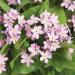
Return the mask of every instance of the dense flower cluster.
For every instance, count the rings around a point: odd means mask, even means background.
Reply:
[[[42,37],[44,37],[43,44],[43,46],[40,46],[39,44],[39,46],[35,43],[31,44],[31,47],[28,48],[29,53],[29,57],[33,58],[34,56],[39,55],[40,55],[40,61],[44,61],[44,63],[48,63],[48,59],[51,59],[52,57],[52,52],[57,50],[57,49],[61,47],[61,43],[65,41],[68,43],[71,43],[71,36],[70,31],[68,27],[68,26],[61,25],[59,22],[58,18],[59,17],[54,14],[55,13],[52,14],[46,11],[42,13],[42,15],[41,13],[39,17],[35,17],[33,14],[30,18],[31,19],[28,19],[25,25],[26,35],[27,37],[32,38],[30,39],[34,41],[37,40]],[[24,54],[21,56],[23,56],[22,60],[27,64],[27,61],[28,61],[28,65],[29,63],[29,61],[30,60],[25,61],[24,61],[27,56],[26,51],[24,56]],[[31,61],[30,62],[31,64]]]
[[[75,13],[74,15],[75,7],[75,0],[36,0],[0,0],[0,74],[2,75],[6,74],[10,75],[11,72],[11,75],[18,75],[22,74],[31,75],[49,75],[54,73],[55,74],[60,74],[64,75],[65,74],[69,71],[75,69],[74,59],[75,55],[74,53],[75,49]],[[70,74],[74,72],[69,72]],[[51,11],[51,13],[49,12],[47,11]],[[63,59],[62,61],[59,59]],[[65,66],[66,64],[67,66],[67,67]],[[60,64],[62,63],[63,65]],[[25,19],[24,17],[25,15]],[[8,59],[9,57],[9,61]],[[6,71],[7,69],[7,73]],[[56,13],[53,13],[54,12]],[[22,14],[24,15],[21,15]],[[36,15],[38,16],[35,16]],[[41,67],[38,67],[39,66]],[[65,71],[62,71],[63,70]]]
[[[0,74],[5,71],[6,71],[6,61],[9,59],[3,55],[0,54]]]
[[[25,23],[24,16],[20,16],[19,13],[17,12],[17,10],[12,9],[10,11],[4,14],[4,25],[6,27],[5,33],[7,37],[7,40],[6,39],[7,43],[11,44],[13,42],[14,43],[19,40],[21,32],[23,25]],[[17,23],[16,22],[17,22]],[[16,23],[16,24],[15,23]]]
[[[70,9],[73,13],[75,9],[75,1],[69,0],[63,0],[63,2],[61,4],[62,7],[68,8],[69,11]]]
[[[21,0],[7,0],[8,4],[10,5],[14,5],[21,4]]]

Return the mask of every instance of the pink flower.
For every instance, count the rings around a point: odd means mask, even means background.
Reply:
[[[63,0],[63,2],[61,4],[62,7],[68,8],[71,3],[71,0]]]
[[[43,23],[46,31],[47,29],[47,28],[52,26],[51,22],[49,22],[49,20],[51,13],[50,13],[46,11],[41,14],[40,15],[40,19],[39,19],[42,25]]]
[[[57,16],[54,14],[52,14],[50,18],[49,17],[49,21],[54,25],[57,25],[59,23],[58,16]]]
[[[59,33],[60,37],[67,37],[68,29],[67,31],[66,27],[63,26],[65,25],[61,25]]]
[[[19,26],[20,25],[14,25],[16,26],[12,27],[11,26],[7,28],[6,29],[5,33],[7,37],[7,43],[11,44],[13,42],[14,45],[20,38],[21,30]]]
[[[21,4],[21,0],[7,0],[8,4],[10,5],[14,5]]]
[[[12,26],[13,26],[13,23],[16,22],[14,21],[18,19],[19,13],[18,14],[17,10],[11,9],[11,10],[4,14],[4,25],[5,27]]]
[[[28,37],[32,37],[31,29],[29,25],[28,27],[25,27],[26,33],[27,38]]]
[[[50,51],[43,52],[43,51],[39,54],[41,55],[40,60],[40,61],[44,61],[44,63],[48,63],[48,59],[52,59],[52,53],[48,52]]]
[[[70,7],[69,5],[68,10],[71,10],[73,13],[75,9],[75,5],[74,4],[70,4]]]
[[[49,48],[50,52],[55,51],[59,48],[61,47],[59,43],[60,42],[52,42],[54,43],[50,43],[50,47]]]
[[[75,9],[75,1],[67,0],[63,0],[63,2],[61,4],[62,7],[68,8],[69,11],[70,9],[73,13]]]
[[[0,54],[0,74],[5,71],[6,71],[6,61],[9,59],[3,55]]]
[[[35,43],[30,45],[32,46],[28,48],[28,50],[31,54],[29,55],[32,56],[32,57],[38,54],[39,54],[40,50],[40,47],[36,44]]]
[[[35,39],[39,39],[39,35],[42,34],[43,34],[42,26],[33,26],[35,27],[31,29],[32,37],[33,41]]]
[[[49,40],[45,41],[44,42],[44,47],[43,45],[44,50],[48,49],[50,52],[55,51],[59,48],[61,47],[59,43],[60,42],[52,42],[54,43],[47,41]]]
[[[24,24],[26,24],[26,20],[25,22],[23,14],[21,17],[19,14],[17,10],[11,9],[11,10],[4,14],[4,26],[6,27],[5,34],[7,37],[6,41],[8,41],[6,42],[10,44],[12,43],[16,44],[14,43],[17,42],[19,40],[22,28],[23,28]],[[13,24],[17,23],[16,24],[16,25]]]
[[[16,35],[18,36],[14,35],[12,36],[8,39],[8,41],[13,43],[14,45],[20,38],[20,36]]]
[[[15,25],[14,28],[12,26],[9,32],[10,36],[16,35],[20,35],[21,33],[19,26],[20,25]]]
[[[34,16],[33,14],[28,21],[27,19],[27,24],[32,25],[38,23],[39,19],[39,18]]]
[[[9,59],[3,55],[0,54],[0,64],[5,64],[5,62]]]
[[[8,16],[14,20],[18,19],[19,14],[17,10],[13,9],[11,9],[9,13],[8,11]]]
[[[48,33],[49,42],[50,41],[54,41],[52,42],[57,41],[58,37],[59,36],[54,34],[56,33],[52,32],[50,33],[52,34]]]
[[[46,19],[50,17],[51,13],[46,11],[46,9],[44,12],[40,14],[40,17],[41,19],[46,18]]]
[[[28,68],[30,65],[31,64],[34,62],[30,56],[26,53],[24,52],[21,56],[21,63],[25,64],[24,63],[27,65]]]
[[[6,65],[4,64],[0,64],[0,74],[2,74],[2,72],[6,71],[6,67],[5,69]]]

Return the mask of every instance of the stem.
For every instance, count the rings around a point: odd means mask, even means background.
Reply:
[[[7,49],[9,45],[8,44],[4,44],[6,45],[1,49],[0,54],[3,54]]]
[[[14,63],[16,60],[21,54],[20,52],[11,62],[10,65],[12,69],[14,67]]]

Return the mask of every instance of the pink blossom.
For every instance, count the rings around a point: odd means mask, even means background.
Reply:
[[[14,5],[21,4],[21,0],[7,0],[8,4],[10,5]]]
[[[49,21],[54,25],[57,25],[59,23],[58,16],[57,16],[54,14],[52,14],[50,18],[49,17]]]
[[[6,61],[9,59],[3,55],[0,54],[0,64],[5,64],[5,60]]]
[[[54,41],[52,42],[57,41],[58,37],[59,36],[54,34],[56,33],[52,32],[50,33],[52,34],[48,33],[49,42],[50,41]]]
[[[14,35],[12,36],[8,39],[9,42],[13,42],[14,45],[20,38],[20,36],[19,36]]]
[[[41,55],[40,60],[40,61],[44,61],[44,63],[48,63],[48,59],[52,59],[52,53],[48,52],[50,51],[43,52],[43,51],[39,54]]]
[[[6,67],[5,69],[6,65],[4,64],[0,64],[0,74],[2,74],[2,72],[6,71]]]
[[[63,2],[61,4],[62,7],[68,8],[71,3],[71,0],[63,0]]]
[[[14,21],[18,19],[19,13],[18,14],[17,10],[11,9],[11,10],[4,14],[4,25],[5,27],[12,26],[13,26],[13,23],[16,22]]]
[[[36,23],[38,23],[39,19],[39,18],[34,16],[33,14],[28,21],[27,19],[27,24],[32,25]]]
[[[21,56],[21,63],[25,64],[24,63],[27,65],[28,68],[30,65],[31,64],[34,62],[30,56],[26,53],[24,52]]]
[[[5,71],[6,71],[6,61],[9,59],[3,55],[0,54],[0,74]]]
[[[72,11],[73,13],[75,9],[75,1],[67,0],[63,0],[63,3],[62,1],[61,6],[67,8],[67,9]]]
[[[75,9],[75,5],[74,4],[70,4],[70,7],[69,5],[68,10],[71,10],[73,13]]]
[[[4,26],[6,27],[5,34],[7,37],[6,41],[8,42],[6,43],[12,44],[10,43],[14,43],[14,44],[19,40],[22,28],[24,27],[24,24],[26,24],[26,20],[25,20],[23,15],[21,16],[20,16],[18,11],[13,9],[11,9],[11,10],[4,14]],[[17,25],[14,25],[15,24]]]
[[[18,18],[19,14],[17,10],[13,9],[11,9],[9,13],[8,11],[8,16],[14,20],[16,20]]]
[[[42,34],[43,34],[42,26],[33,26],[35,27],[31,29],[32,37],[32,39],[39,39],[39,35]]]
[[[30,45],[32,46],[28,48],[28,51],[32,54],[30,54],[32,57],[38,54],[39,54],[40,50],[40,47],[36,44],[35,43]]]
[[[19,26],[20,25],[15,25],[14,28],[12,26],[9,32],[10,36],[16,35],[20,35],[21,33]]]

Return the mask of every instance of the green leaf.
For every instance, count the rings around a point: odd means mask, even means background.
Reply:
[[[54,61],[54,65],[53,65],[58,72],[60,72],[64,69],[66,69],[75,70],[75,62],[70,61],[65,59],[63,55],[62,53],[62,55],[58,53],[60,55],[56,55],[56,59],[55,57],[53,63]],[[57,56],[58,56],[58,57],[57,58]]]
[[[30,8],[22,13],[23,16],[24,14],[25,18],[28,18],[32,15],[37,15],[40,8],[40,5],[36,5],[38,6],[35,6],[31,8]]]
[[[49,0],[44,0],[46,1],[42,2],[41,7],[39,13],[40,14],[46,10],[49,11]]]
[[[46,75],[56,75],[55,72],[56,71],[51,71],[53,72],[48,72],[48,74]]]
[[[29,67],[28,67],[24,64],[18,63],[21,61],[18,61],[15,65],[12,71],[12,74],[10,75],[15,75],[24,74],[28,74],[37,70],[39,66],[35,63],[33,64]]]
[[[7,50],[9,45],[7,44],[5,44],[3,48],[2,46],[2,50],[1,48],[0,54],[6,54]]]
[[[23,49],[27,49],[30,45],[26,40],[22,46]]]
[[[10,67],[13,69],[14,66],[16,61],[21,54],[20,52],[15,58],[14,56],[14,58],[10,63]]]
[[[4,72],[1,74],[0,75],[8,75],[8,73],[6,72]]]
[[[11,54],[13,58],[11,62],[10,63],[11,68],[13,68],[16,61],[21,54],[23,50],[24,52],[24,48],[25,49],[29,47],[29,44],[26,40],[26,38],[22,39],[22,37],[14,46],[14,50],[11,51],[12,54]]]
[[[47,75],[52,75],[49,71]]]
[[[0,0],[0,7],[6,12],[10,10],[11,9],[9,5],[4,1],[6,0]]]
[[[56,74],[59,75],[75,75],[75,71],[66,69],[62,71],[63,72]]]
[[[62,47],[66,49],[70,48],[74,48],[75,50],[75,45],[73,43],[69,44],[65,42],[61,44]]]
[[[48,64],[46,64],[45,63],[44,68],[49,68],[47,67],[53,66],[53,61],[51,60],[49,60]]]
[[[21,37],[14,45],[14,48],[18,50],[20,49],[20,48],[23,44],[23,42],[24,44],[27,38],[25,38]]]
[[[22,8],[27,4],[28,4],[32,2],[32,0],[22,0],[20,6],[19,4],[16,8],[18,11],[22,9],[20,8]]]

